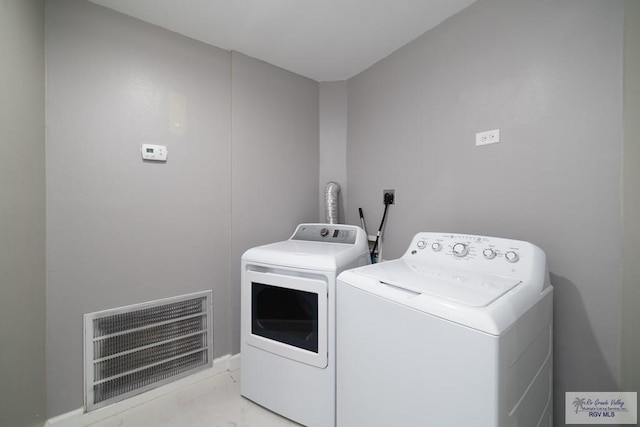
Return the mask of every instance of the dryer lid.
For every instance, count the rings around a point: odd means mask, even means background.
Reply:
[[[261,246],[255,247],[246,251],[242,257],[245,262],[263,263],[277,266],[329,272],[338,272],[343,270],[345,266],[351,264],[360,257],[367,252],[366,246],[360,246],[337,243],[323,243],[307,241],[288,240]]]
[[[415,293],[429,295],[472,307],[486,307],[504,295],[512,289],[522,283],[520,280],[472,271],[460,270],[429,263],[400,259],[367,266],[359,269],[358,273],[389,285],[408,290]]]

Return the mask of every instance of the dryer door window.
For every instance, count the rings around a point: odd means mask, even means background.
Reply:
[[[317,353],[318,349],[318,294],[311,292],[268,285],[260,283],[252,282],[252,334],[260,336]]]
[[[272,270],[260,267],[261,272],[250,269],[243,271],[242,286],[242,317],[243,339],[247,344],[293,360],[323,368],[328,365],[328,285],[326,276],[307,274],[303,277],[300,273],[283,270]]]

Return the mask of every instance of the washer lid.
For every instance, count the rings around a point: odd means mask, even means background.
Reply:
[[[486,307],[523,282],[515,279],[486,274],[479,272],[455,269],[434,264],[399,259],[391,261],[375,264],[359,269],[358,273],[389,285],[419,294],[425,294],[448,300],[457,303],[473,307]]]

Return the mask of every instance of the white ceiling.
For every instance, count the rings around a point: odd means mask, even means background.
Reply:
[[[334,81],[347,80],[471,4],[476,0],[99,0],[90,1],[184,35],[224,49],[237,51],[318,81]]]

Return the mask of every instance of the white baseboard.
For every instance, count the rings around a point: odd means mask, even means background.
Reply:
[[[184,378],[175,381],[105,407],[97,409],[89,413],[84,413],[83,407],[48,419],[43,427],[83,427],[103,420],[107,418],[135,407],[182,388],[196,383],[227,371],[233,371],[240,368],[240,354],[226,355],[214,360],[212,367]]]
[[[240,353],[233,355],[228,355],[229,359],[228,366],[228,371],[235,371],[240,369],[241,364],[240,359],[241,361]]]

